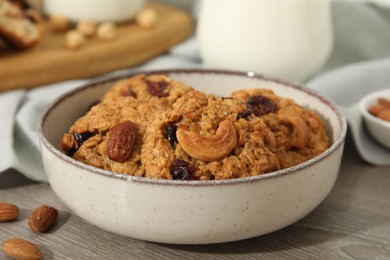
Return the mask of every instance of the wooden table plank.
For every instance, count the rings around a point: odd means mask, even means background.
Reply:
[[[0,201],[6,201],[18,205],[21,209],[21,214],[17,221],[9,223],[0,223],[0,243],[9,238],[18,236],[32,241],[38,245],[42,250],[46,259],[222,259],[376,259],[381,260],[390,259],[390,167],[377,167],[367,164],[360,160],[349,135],[339,177],[333,190],[321,205],[305,218],[281,230],[259,237],[242,241],[210,245],[189,246],[183,245],[168,245],[146,242],[118,235],[104,231],[89,224],[71,213],[67,207],[59,200],[47,184],[34,183],[11,169],[0,176]],[[61,210],[57,225],[48,234],[37,234],[28,229],[27,220],[31,210],[43,204],[49,204]],[[6,256],[0,251],[0,260]]]

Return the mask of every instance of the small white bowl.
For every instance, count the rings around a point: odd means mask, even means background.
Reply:
[[[365,96],[360,100],[359,105],[359,109],[363,117],[364,123],[368,131],[375,140],[384,146],[390,149],[390,122],[388,122],[375,116],[368,112],[368,108],[373,105],[377,104],[377,100],[381,97],[390,100],[390,87],[389,89],[385,89],[371,93]]]
[[[253,177],[225,180],[197,181],[185,181],[154,179],[125,175],[96,168],[77,161],[66,155],[59,148],[62,136],[90,104],[100,98],[119,78],[115,78],[92,83],[63,95],[45,110],[40,119],[38,131],[45,170],[50,184],[54,191],[74,213],[89,222],[105,230],[143,240],[165,243],[182,244],[201,244],[234,241],[262,235],[282,228],[303,218],[321,203],[331,190],[337,178],[342,156],[347,126],[345,118],[335,104],[311,90],[297,85],[251,73],[219,71],[213,70],[167,70],[146,73],[162,73],[204,92],[226,97],[234,90],[254,88],[270,88],[278,95],[291,98],[303,106],[317,110],[324,120],[331,144],[328,149],[316,157],[296,166],[278,171]]]
[[[74,22],[82,20],[91,20],[97,22],[122,22],[130,20],[138,13],[145,4],[145,0],[45,0],[43,3],[43,10],[48,16],[60,14],[65,16],[70,20]]]

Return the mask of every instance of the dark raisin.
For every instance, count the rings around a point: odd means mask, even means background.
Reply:
[[[173,124],[170,124],[166,126],[164,130],[164,136],[169,142],[174,149],[177,142],[176,132],[177,130],[177,126]]]
[[[187,180],[189,179],[189,175],[186,167],[179,167],[172,169],[170,173],[171,173],[173,179],[176,180]]]
[[[87,140],[93,136],[94,134],[89,132],[81,133],[82,134],[75,132],[74,131],[73,135],[75,139],[76,140],[78,145],[80,146]]]
[[[68,156],[69,155],[70,157],[74,157],[73,156],[77,151],[77,149],[73,147],[74,148],[71,148],[66,152]]]
[[[176,167],[186,167],[190,164],[189,163],[183,160],[179,159],[178,159],[174,161],[173,166]]]
[[[164,97],[169,96],[169,93],[166,91],[168,86],[168,82],[164,81],[155,82],[150,80],[146,80],[147,88],[148,92],[153,95],[159,97]]]
[[[245,119],[252,114],[253,114],[253,111],[250,109],[245,109],[247,110],[242,111],[237,114],[237,119],[243,118]]]
[[[130,89],[124,89],[126,90],[122,90],[120,93],[120,95],[125,97],[130,96],[136,98],[136,95],[134,91]]]
[[[246,103],[251,110],[252,108],[253,113],[257,116],[261,116],[266,114],[275,112],[276,108],[276,107],[273,101],[266,97],[258,95],[254,96],[250,96]]]
[[[188,162],[179,159],[174,161],[173,166],[170,172],[174,180],[197,180],[197,178],[195,175],[197,168],[193,166],[191,166]]]

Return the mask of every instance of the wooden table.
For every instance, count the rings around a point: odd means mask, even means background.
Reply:
[[[7,239],[14,237],[20,237],[34,242],[42,251],[45,259],[208,259],[374,259],[381,260],[390,259],[390,167],[377,167],[367,164],[360,160],[350,136],[348,136],[344,155],[339,177],[333,190],[322,204],[305,218],[290,226],[267,235],[242,241],[220,244],[195,246],[179,245],[168,245],[146,242],[117,235],[102,230],[89,224],[73,214],[67,208],[56,196],[47,184],[35,183],[27,179],[13,170],[8,171],[0,175],[0,200],[16,204],[21,210],[18,220],[10,223],[0,223],[0,243]],[[51,231],[45,234],[37,234],[29,230],[27,222],[30,211],[43,204],[49,204],[59,209],[60,213],[58,221]],[[6,259],[5,253],[0,252],[0,259]]]

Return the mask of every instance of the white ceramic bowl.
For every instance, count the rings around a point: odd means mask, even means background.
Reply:
[[[60,14],[65,16],[72,21],[75,22],[86,19],[98,22],[122,22],[130,20],[137,14],[144,5],[145,0],[43,0],[43,10],[48,15],[53,15]]]
[[[171,77],[205,92],[226,96],[235,90],[260,87],[273,89],[280,96],[293,98],[296,102],[319,112],[323,117],[331,142],[331,147],[315,158],[294,167],[254,177],[217,181],[182,181],[153,179],[124,175],[88,166],[65,155],[59,148],[60,140],[69,127],[87,108],[94,101],[100,98],[103,94],[118,78],[95,82],[65,94],[48,107],[41,117],[39,125],[39,134],[45,170],[51,186],[55,192],[75,214],[100,228],[135,238],[150,241],[179,244],[193,244],[214,243],[240,240],[265,234],[282,228],[302,218],[319,205],[331,190],[337,178],[341,161],[347,126],[345,118],[332,102],[312,91],[296,85],[250,73],[198,70],[175,70],[173,71],[159,71],[154,73],[164,73]]]
[[[390,88],[388,89],[384,89],[379,91],[373,92],[365,96],[360,100],[359,105],[359,109],[363,117],[364,123],[369,132],[374,139],[381,144],[386,147],[390,149],[390,122],[388,122],[375,116],[368,112],[368,108],[373,105],[377,104],[377,100],[381,97],[390,100]]]

